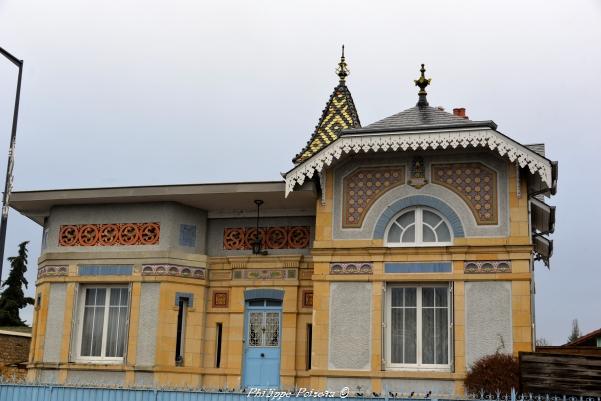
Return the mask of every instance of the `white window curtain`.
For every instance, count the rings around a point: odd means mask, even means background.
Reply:
[[[447,370],[450,366],[450,290],[448,284],[443,286],[423,285],[390,285],[387,290],[387,345],[387,366],[393,368],[409,368],[438,369]]]
[[[127,335],[129,298],[129,287],[86,287],[83,292],[83,298],[81,315],[80,342],[79,355],[80,359],[94,360],[99,359],[122,359],[125,352]]]

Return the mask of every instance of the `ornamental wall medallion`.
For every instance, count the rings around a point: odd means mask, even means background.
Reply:
[[[370,262],[357,262],[353,263],[330,263],[330,274],[373,274],[373,264]]]
[[[512,270],[511,265],[511,261],[465,261],[464,264],[464,273],[511,273]]]
[[[40,279],[39,278],[47,276],[64,276],[68,275],[68,266],[66,265],[62,265],[58,266],[48,266],[40,267],[38,270],[37,278]]]
[[[259,230],[262,241],[262,249],[299,249],[308,248],[310,241],[310,226],[279,226],[277,227],[260,227]],[[248,250],[252,249],[252,245],[257,237],[257,231],[255,227],[237,227],[235,228],[225,228],[223,236],[223,249],[228,250]]]
[[[141,274],[144,275],[169,276],[173,276],[198,279],[202,280],[206,279],[206,269],[198,267],[183,266],[170,264],[147,264],[142,266],[142,270]]]
[[[428,182],[425,178],[425,165],[422,157],[415,157],[412,162],[410,178],[408,184],[414,188],[419,189],[426,185]]]
[[[306,308],[310,308],[313,307],[313,290],[302,290],[302,307]]]
[[[260,280],[274,280],[297,279],[297,269],[235,269],[233,272],[233,279]]]
[[[343,227],[348,228],[357,228],[361,227],[366,214],[373,203],[384,194],[391,189],[405,183],[405,166],[386,166],[382,167],[371,167],[359,168],[343,178]]]
[[[118,223],[116,224],[92,224],[70,225],[61,225],[59,232],[59,246],[111,246],[146,245],[155,245],[159,243],[160,233],[160,223]]]
[[[213,291],[212,298],[212,307],[215,308],[227,308],[229,304],[228,303],[228,295],[229,295],[227,290],[222,290],[224,291]]]
[[[493,225],[498,224],[497,209],[497,172],[481,163],[456,163],[452,164],[432,164],[432,183],[441,185],[451,190],[463,198],[471,210],[476,220],[478,225]]]

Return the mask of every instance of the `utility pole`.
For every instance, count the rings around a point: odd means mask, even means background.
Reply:
[[[2,210],[0,224],[0,286],[1,288],[2,266],[3,268],[6,234],[9,209],[10,194],[12,190],[14,160],[18,114],[19,108],[20,95],[23,64],[23,60],[18,59],[4,49],[0,47],[0,53],[4,56],[16,66],[18,67],[18,77],[14,110],[13,116],[12,127],[5,182],[5,186],[2,201]]]

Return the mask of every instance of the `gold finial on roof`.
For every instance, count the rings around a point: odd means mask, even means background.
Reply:
[[[420,68],[421,75],[418,79],[414,81],[416,86],[420,87],[420,91],[418,92],[419,98],[417,106],[429,106],[427,99],[427,93],[425,89],[431,83],[431,79],[425,78],[425,74],[426,70],[424,64],[421,64],[421,70]]]
[[[344,45],[342,45],[342,53],[340,61],[336,70],[337,75],[339,76],[341,84],[342,83],[344,83],[346,78],[350,73],[350,71],[345,60],[344,49]]]

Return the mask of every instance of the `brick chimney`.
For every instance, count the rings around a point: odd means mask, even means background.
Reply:
[[[465,114],[465,108],[454,108],[453,111],[453,115],[464,118],[464,119],[468,119],[468,118]]]

